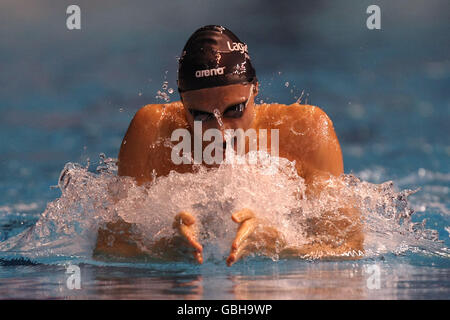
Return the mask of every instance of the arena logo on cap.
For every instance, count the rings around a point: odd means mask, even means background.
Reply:
[[[195,71],[195,75],[197,78],[213,76],[218,75],[223,75],[225,67],[218,67],[218,68],[199,70]]]
[[[248,52],[248,47],[247,45],[243,43],[239,43],[233,42],[231,46],[229,41],[227,41],[227,44],[230,51],[240,51],[242,53]]]

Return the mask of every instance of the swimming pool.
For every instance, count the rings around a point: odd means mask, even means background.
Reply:
[[[210,299],[411,299],[449,299],[450,196],[449,145],[450,84],[448,3],[443,1],[424,1],[406,2],[381,2],[383,16],[381,32],[365,29],[365,9],[370,3],[346,1],[331,5],[327,2],[278,4],[262,1],[254,11],[255,3],[210,4],[198,6],[154,4],[137,1],[133,6],[112,2],[108,11],[93,4],[80,5],[86,12],[86,22],[81,32],[73,33],[65,28],[64,4],[50,6],[50,2],[44,1],[25,7],[22,2],[4,1],[0,19],[9,29],[1,28],[0,123],[0,241],[11,239],[35,224],[49,204],[60,198],[62,192],[56,186],[61,172],[67,162],[85,164],[91,159],[90,173],[96,178],[100,152],[115,159],[123,136],[134,113],[144,104],[162,101],[156,91],[164,91],[174,102],[178,95],[168,93],[168,88],[176,88],[176,58],[190,33],[202,24],[223,23],[247,42],[261,85],[260,102],[292,103],[303,94],[303,100],[322,107],[332,119],[343,150],[345,171],[374,184],[392,180],[396,191],[421,188],[408,198],[414,223],[426,220],[426,228],[437,231],[440,242],[436,250],[431,246],[405,248],[374,255],[358,261],[275,261],[259,258],[248,259],[229,268],[219,259],[210,259],[200,266],[183,263],[102,263],[68,250],[64,241],[32,259],[21,259],[21,252],[1,251],[0,264],[0,298],[75,298]],[[70,290],[67,286],[67,264],[79,265],[82,290]],[[220,21],[211,21],[211,12],[223,12]],[[370,282],[374,274],[379,274],[379,284]],[[172,25],[171,21],[180,21],[181,27]]]

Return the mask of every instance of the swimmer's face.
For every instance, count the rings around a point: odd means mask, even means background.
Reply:
[[[213,128],[221,130],[224,134],[225,129],[243,129],[244,131],[250,128],[255,117],[254,106],[254,99],[258,92],[258,83],[254,84],[237,84],[194,90],[181,93],[182,100],[186,113],[186,117],[192,129],[195,121],[201,121],[203,134],[207,130]]]

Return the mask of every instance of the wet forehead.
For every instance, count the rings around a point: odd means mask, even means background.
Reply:
[[[228,106],[244,102],[248,99],[250,91],[250,85],[234,84],[236,85],[231,85],[197,90],[189,91],[183,93],[183,104],[188,108],[203,111],[213,112],[214,109],[218,109],[223,112]]]

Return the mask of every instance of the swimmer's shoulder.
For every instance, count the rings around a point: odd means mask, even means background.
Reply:
[[[187,122],[185,118],[183,107],[181,102],[174,102],[165,104],[149,104],[141,108],[137,111],[130,124],[124,137],[119,151],[118,162],[119,175],[123,175],[135,177],[139,181],[149,181],[149,157],[152,152],[158,152],[161,150],[152,148],[157,141],[163,140],[170,136],[175,129],[187,127]]]
[[[264,104],[256,107],[255,127],[261,129],[279,129],[280,149],[280,155],[285,154],[288,159],[295,160],[302,165],[301,170],[304,178],[313,177],[316,172],[327,172],[337,176],[343,172],[343,165],[342,154],[338,140],[331,120],[325,112],[319,107],[310,105],[303,105],[296,103],[289,105],[275,104]]]
[[[269,104],[261,104],[256,106],[256,120],[259,128],[263,125],[275,128],[279,126],[284,126],[289,124],[289,127],[301,129],[299,127],[314,129],[326,129],[333,129],[333,124],[330,118],[323,109],[317,106],[304,104],[294,103],[290,105],[275,103]]]
[[[133,119],[133,122],[136,122],[137,125],[145,127],[157,127],[161,128],[170,127],[185,127],[187,123],[182,103],[179,101],[163,104],[149,104],[144,106],[137,111]]]
[[[160,138],[164,138],[171,135],[174,130],[181,128],[185,128],[188,126],[182,103],[179,101],[163,104],[147,104],[137,111],[129,127],[128,131],[133,130],[146,137],[151,140],[154,140]]]

